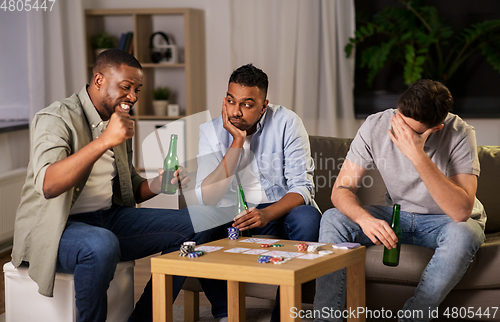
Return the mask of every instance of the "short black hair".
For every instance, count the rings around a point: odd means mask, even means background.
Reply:
[[[132,55],[125,51],[117,49],[109,49],[102,52],[97,56],[93,69],[93,74],[99,73],[105,68],[118,68],[122,65],[124,65],[140,69],[142,70],[142,67],[138,60]]]
[[[411,118],[423,124],[429,128],[437,126],[443,122],[451,109],[453,104],[453,98],[448,88],[441,83],[440,82],[426,79],[421,79],[410,86],[402,95],[397,103],[397,107],[404,116]]]
[[[267,74],[260,69],[251,64],[252,63],[242,66],[233,71],[229,79],[228,85],[231,83],[236,83],[248,87],[252,87],[257,86],[264,94],[265,99],[267,95],[268,85],[268,78]]]

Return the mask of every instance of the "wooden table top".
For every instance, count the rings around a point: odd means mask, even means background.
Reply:
[[[281,265],[270,263],[262,264],[257,262],[258,255],[223,252],[226,250],[238,247],[254,249],[262,249],[273,251],[298,252],[295,245],[300,241],[280,240],[276,242],[285,246],[279,247],[262,248],[259,243],[240,242],[246,238],[231,240],[227,238],[196,246],[223,246],[220,250],[207,253],[201,257],[193,258],[179,256],[178,251],[156,257],[151,258],[151,272],[169,275],[176,275],[192,277],[206,278],[278,285],[298,285],[337,270],[365,260],[366,247],[361,247],[349,250],[333,249],[331,244],[322,245],[319,250],[333,250],[333,254],[323,256],[312,260],[295,258]],[[307,251],[299,253],[307,254]]]

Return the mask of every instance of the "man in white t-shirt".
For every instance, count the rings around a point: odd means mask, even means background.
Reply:
[[[399,99],[396,110],[389,109],[370,116],[361,127],[351,145],[342,168],[334,185],[331,198],[335,208],[326,211],[322,217],[319,241],[328,243],[357,242],[367,246],[381,244],[390,249],[396,247],[398,240],[390,225],[393,204],[401,204],[400,222],[402,230],[401,243],[421,246],[434,249],[435,253],[423,273],[414,295],[405,304],[403,309],[409,311],[423,311],[423,319],[400,319],[400,321],[430,321],[429,312],[437,307],[462,277],[484,239],[485,212],[480,202],[475,198],[479,168],[474,129],[456,115],[449,113],[454,100],[447,88],[439,82],[428,80],[420,80],[411,86]],[[345,301],[345,269],[318,278],[314,309],[332,312],[344,309]],[[386,206],[375,206],[361,207],[355,195],[367,170],[376,165],[387,187]],[[342,321],[334,318],[335,314],[322,315],[318,320]]]

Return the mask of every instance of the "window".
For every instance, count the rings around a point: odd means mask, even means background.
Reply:
[[[29,117],[29,107],[30,101],[29,97],[28,66],[28,44],[27,21],[27,16],[26,12],[10,12],[0,12],[0,39],[1,43],[0,50],[0,69],[1,73],[0,82],[0,120],[27,120]]]

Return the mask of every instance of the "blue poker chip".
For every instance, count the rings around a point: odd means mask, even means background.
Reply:
[[[192,252],[188,254],[188,257],[191,258],[199,257],[200,255],[196,252]]]
[[[238,233],[238,229],[234,227],[229,227],[227,228],[228,232],[228,239],[231,240],[237,240],[239,238]]]
[[[257,261],[259,263],[269,263],[270,261],[270,259],[268,258],[258,258]]]

